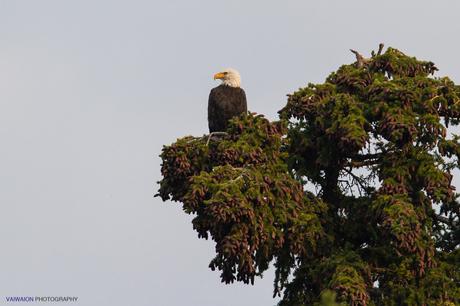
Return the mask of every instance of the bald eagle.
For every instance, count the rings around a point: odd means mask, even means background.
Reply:
[[[218,79],[222,80],[222,84],[212,89],[209,96],[208,105],[208,121],[210,133],[217,132],[222,132],[226,130],[228,124],[228,120],[243,113],[247,113],[247,104],[245,92],[240,86],[240,75],[235,69],[227,69],[214,75],[214,79]]]

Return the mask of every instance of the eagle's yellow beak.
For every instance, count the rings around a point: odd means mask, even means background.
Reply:
[[[219,79],[223,79],[225,76],[226,75],[222,72],[218,72],[220,73],[216,73],[214,76],[214,80]]]

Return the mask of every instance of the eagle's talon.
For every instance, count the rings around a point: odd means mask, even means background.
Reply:
[[[228,135],[228,133],[224,132],[211,132],[208,137],[206,144],[206,146],[208,146],[211,138],[215,135],[224,136]]]

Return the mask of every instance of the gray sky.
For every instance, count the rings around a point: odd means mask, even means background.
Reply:
[[[353,56],[348,49],[353,48],[367,54],[381,42],[422,59],[433,60],[440,69],[438,76],[447,75],[460,84],[459,1],[270,1],[216,0],[124,1],[0,0],[0,245],[0,305],[6,304],[4,296],[25,295],[79,296],[79,305],[143,306],[152,305],[222,305],[273,305],[276,301],[271,298],[273,271],[269,271],[253,286],[220,284],[219,272],[212,272],[207,267],[214,254],[213,242],[198,239],[190,223],[191,217],[184,214],[178,203],[164,203],[153,197],[160,174],[159,154],[163,144],[168,144],[185,135],[201,135],[207,132],[206,112],[209,89],[217,85],[211,76],[222,68],[231,67],[240,70],[250,109],[273,119],[286,102],[285,95],[310,82],[322,82],[328,74],[342,64],[353,62]]]

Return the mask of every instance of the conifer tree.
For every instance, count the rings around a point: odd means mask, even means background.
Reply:
[[[215,242],[216,255],[209,265],[212,270],[219,270],[222,281],[252,283],[273,263],[275,268],[274,295],[283,296],[278,305],[456,305],[460,303],[460,206],[453,182],[454,171],[460,166],[460,136],[451,133],[460,122],[460,88],[447,77],[433,77],[437,69],[433,63],[407,56],[397,49],[389,48],[383,53],[383,45],[367,59],[355,50],[356,63],[343,66],[329,75],[323,84],[310,84],[288,96],[287,104],[280,112],[280,121],[271,122],[260,115],[251,114],[232,119],[226,132],[219,136],[185,137],[162,150],[162,178],[158,195],[165,201],[170,199],[181,203],[185,212],[194,215],[193,227],[201,238],[212,238]]]

